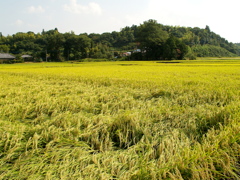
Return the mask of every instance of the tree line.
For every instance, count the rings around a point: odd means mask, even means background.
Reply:
[[[240,46],[237,44],[233,44],[210,30],[209,26],[203,29],[196,27],[193,28],[189,27],[166,26],[159,23],[155,20],[148,20],[138,26],[136,25],[129,26],[123,28],[118,32],[116,31],[99,34],[93,33],[89,34],[85,33],[77,35],[74,32],[60,33],[57,28],[39,33],[29,32],[25,33],[21,32],[12,35],[4,36],[0,33],[0,52],[6,52],[14,54],[28,54],[33,56],[37,60],[55,61],[74,60],[80,60],[88,58],[101,59],[107,59],[120,58],[123,56],[123,52],[133,52],[127,58],[132,60],[136,60],[183,59],[193,59],[197,56],[203,57],[206,56],[236,56],[240,55]]]

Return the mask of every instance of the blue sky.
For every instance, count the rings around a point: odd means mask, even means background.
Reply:
[[[14,34],[18,32],[25,32],[32,31],[36,33],[41,32],[42,29],[49,30],[57,27],[59,31],[63,33],[73,31],[77,34],[84,33],[99,33],[117,31],[126,26],[138,25],[149,19],[154,19],[162,24],[167,25],[205,28],[206,24],[213,31],[231,42],[240,42],[240,35],[239,10],[240,0],[230,0],[226,1],[220,0],[139,0],[123,0],[119,1],[101,0],[16,0],[2,0],[0,3],[0,20],[1,24],[0,31],[3,35]]]

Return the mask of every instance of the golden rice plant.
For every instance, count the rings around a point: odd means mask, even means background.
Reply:
[[[51,63],[0,65],[0,179],[115,179],[194,179],[239,179],[240,145],[240,88],[239,84],[240,70],[240,64],[238,60],[224,61],[183,61],[177,64],[168,64],[152,62],[112,62],[71,64],[67,63]]]

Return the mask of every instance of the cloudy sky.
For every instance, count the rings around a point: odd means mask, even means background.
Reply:
[[[239,15],[240,1],[238,0],[123,0],[119,1],[101,0],[1,0],[0,5],[0,21],[1,23],[0,30],[5,36],[14,34],[18,32],[25,32],[32,31],[36,33],[40,32],[44,29],[46,31],[57,27],[59,31],[63,33],[73,31],[77,34],[84,33],[99,33],[117,31],[126,26],[138,25],[149,19],[155,19],[159,23],[167,25],[204,28],[207,24],[212,31],[220,35],[232,43],[240,42],[240,30]]]

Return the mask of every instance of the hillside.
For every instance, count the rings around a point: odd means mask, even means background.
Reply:
[[[203,29],[196,27],[180,27],[163,25],[154,20],[148,20],[138,26],[136,25],[129,26],[123,28],[118,32],[115,31],[98,34],[93,33],[76,35],[74,32],[60,33],[57,28],[47,31],[44,30],[40,33],[29,32],[25,33],[21,32],[7,36],[3,36],[0,32],[0,51],[18,55],[29,54],[35,58],[35,61],[48,60],[54,61],[77,60],[87,58],[100,58],[111,59],[114,57],[119,57],[129,56],[128,59],[137,60],[179,59],[193,59],[197,56],[206,57],[206,56],[215,57],[226,56],[230,57],[240,55],[240,48],[238,44],[234,44],[228,41],[219,35],[211,31],[209,26]],[[132,52],[127,55],[126,52]]]

